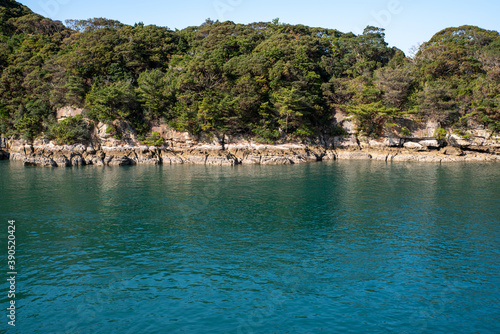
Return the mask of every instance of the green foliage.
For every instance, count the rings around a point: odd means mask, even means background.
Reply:
[[[174,116],[171,111],[176,102],[175,93],[175,82],[171,75],[167,75],[157,69],[146,71],[140,74],[138,81],[138,86],[137,91],[138,97],[144,109],[144,115],[147,120],[156,120],[162,117],[166,118],[168,120]]]
[[[472,136],[472,134],[465,133],[462,129],[455,129],[454,128],[453,133],[458,135],[465,139],[473,137]]]
[[[134,110],[136,96],[132,85],[128,82],[121,81],[107,85],[101,86],[94,84],[86,97],[85,107],[88,111],[88,117],[94,120],[105,122],[111,122],[117,119],[127,119]]]
[[[24,105],[20,106],[16,112],[14,117],[15,119],[15,127],[17,134],[21,135],[24,140],[32,141],[43,133],[47,129],[48,125],[55,121],[54,112],[47,104],[40,100],[36,100],[34,101],[30,101]]]
[[[411,132],[406,126],[402,128],[400,133],[401,135],[401,136],[405,137],[409,137],[411,136]]]
[[[163,146],[164,142],[164,140],[157,131],[153,131],[145,140],[141,141],[142,144],[149,146],[156,146],[158,147]]]
[[[445,129],[441,128],[437,128],[434,132],[434,136],[437,140],[441,140],[446,138],[447,134],[447,131]]]
[[[82,143],[87,142],[90,138],[90,128],[88,124],[84,121],[81,115],[78,115],[73,117],[69,117],[55,124],[50,127],[48,132],[47,137],[51,139],[55,139],[58,144],[65,144],[69,145],[77,143]]]
[[[333,125],[335,110],[346,109],[357,123],[359,133],[372,136],[380,135],[389,120],[410,114],[416,119],[440,121],[443,126],[468,127],[460,121],[465,119],[483,124],[496,132],[500,131],[500,71],[497,64],[500,54],[500,35],[496,32],[469,26],[444,29],[423,45],[413,59],[405,58],[403,51],[387,46],[384,29],[369,26],[359,35],[329,29],[287,24],[277,20],[244,25],[231,22],[214,22],[209,20],[200,26],[174,31],[167,28],[139,23],[132,26],[104,18],[68,21],[67,26],[36,14],[15,1],[1,1],[0,6],[0,131],[32,140],[41,135],[54,123],[54,109],[65,106],[85,107],[87,118],[109,124],[116,120],[124,121],[131,125],[139,135],[146,136],[154,124],[164,121],[176,129],[197,134],[202,132],[223,140],[226,135],[251,135],[264,142],[273,142],[286,138],[333,134],[339,132]],[[115,130],[114,136],[120,138],[121,134]]]
[[[373,103],[357,105],[352,105],[346,106],[347,111],[354,119],[357,125],[357,129],[359,134],[373,137],[380,136],[387,121],[395,115],[397,108],[390,108],[383,105],[381,101],[373,102]]]
[[[301,124],[302,116],[304,116],[302,111],[303,109],[302,100],[296,88],[281,88],[280,90],[273,93],[272,95],[273,103],[277,110],[280,117],[278,123],[281,127],[285,133],[289,133],[289,127],[297,130]]]

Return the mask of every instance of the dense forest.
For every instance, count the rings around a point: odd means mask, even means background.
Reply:
[[[470,26],[446,29],[437,33],[410,58],[384,41],[384,29],[368,26],[360,36],[335,30],[280,23],[278,19],[267,23],[241,24],[207,21],[200,26],[173,31],[167,28],[139,23],[131,26],[110,19],[69,20],[65,24],[42,17],[16,1],[0,0],[0,132],[5,138],[15,136],[29,140],[44,138],[63,143],[83,142],[89,139],[92,127],[99,122],[106,123],[116,139],[121,136],[116,120],[129,123],[142,141],[155,140],[151,127],[163,122],[180,131],[213,136],[244,134],[264,142],[343,134],[343,129],[336,127],[333,118],[336,110],[343,110],[355,120],[360,135],[376,137],[400,118],[410,118],[416,121],[434,120],[458,133],[466,133],[468,121],[472,120],[500,132],[500,33]],[[83,115],[56,122],[56,110],[65,106],[84,108]],[[409,130],[403,127],[401,135],[409,135]]]

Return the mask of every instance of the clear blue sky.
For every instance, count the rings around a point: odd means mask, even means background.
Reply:
[[[343,32],[352,32],[359,34],[368,24],[386,29],[386,41],[392,46],[396,46],[406,53],[413,46],[428,40],[437,32],[445,28],[463,25],[475,25],[486,29],[500,31],[500,0],[328,0],[210,0],[187,0],[183,1],[153,0],[20,0],[21,3],[29,7],[35,12],[50,18],[63,21],[67,19],[85,19],[95,17],[101,17],[117,20],[127,24],[133,24],[137,22],[166,26],[172,29],[182,29],[189,26],[202,24],[207,18],[223,21],[230,20],[236,23],[267,22],[279,17],[281,22],[337,29]]]

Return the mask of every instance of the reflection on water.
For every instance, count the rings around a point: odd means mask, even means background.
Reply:
[[[371,161],[342,161],[298,166],[248,166],[226,167],[192,166],[143,166],[116,168],[74,168],[62,169],[24,168],[21,164],[0,162],[0,215],[2,220],[16,219],[19,257],[19,332],[88,333],[182,333],[329,333],[333,332],[374,333],[396,332],[401,333],[498,332],[500,196],[500,174],[496,164],[389,164]],[[0,247],[6,249],[6,231],[0,231]],[[2,306],[8,301],[2,294]]]

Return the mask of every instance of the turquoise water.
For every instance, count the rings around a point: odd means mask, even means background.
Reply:
[[[15,330],[7,326],[6,310],[1,315],[0,331],[24,333],[500,333],[500,166],[496,164],[425,164],[411,163],[389,164],[372,161],[342,161],[288,166],[242,166],[232,167],[178,166],[146,166],[102,168],[89,167],[64,169],[28,168],[14,162],[0,162],[0,248],[7,254],[7,220],[16,219],[17,318]],[[8,283],[2,283],[0,301],[3,311],[8,307]],[[7,276],[6,254],[0,266]]]

